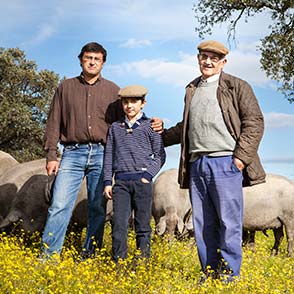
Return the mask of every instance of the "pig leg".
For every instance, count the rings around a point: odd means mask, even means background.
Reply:
[[[272,251],[272,255],[277,255],[279,247],[283,239],[284,235],[283,228],[283,224],[281,227],[274,229],[273,230],[274,235],[275,239],[275,242],[273,247],[271,251]]]
[[[294,226],[291,226],[291,224],[286,225],[285,223],[286,235],[287,235],[288,247],[288,257],[291,257],[292,255],[292,247],[294,236]]]

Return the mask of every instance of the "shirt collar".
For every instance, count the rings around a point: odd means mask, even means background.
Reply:
[[[218,80],[219,80],[220,76],[220,73],[216,74],[204,80],[201,76],[201,81],[204,83],[209,83],[214,82]]]
[[[139,125],[140,125],[141,121],[147,119],[147,118],[144,112],[141,112],[137,117],[135,122],[134,123],[130,122],[128,118],[126,117],[128,116],[125,116],[125,120],[124,120],[126,124],[130,127],[131,127],[136,124]]]
[[[125,120],[122,120],[121,125],[121,126],[126,128],[128,130],[137,128],[141,123],[143,120],[147,120],[149,118],[144,114],[146,113],[142,112],[141,115],[139,115],[134,123],[131,123],[125,115]]]
[[[82,71],[80,75],[81,76],[79,76],[81,81],[85,84],[90,85],[94,85],[99,81],[102,79],[101,73],[99,76],[95,81],[93,84],[89,84],[85,79]]]

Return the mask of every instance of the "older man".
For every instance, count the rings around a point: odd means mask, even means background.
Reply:
[[[201,75],[187,85],[186,90],[183,120],[173,127],[163,131],[165,146],[181,143],[181,153],[179,173],[179,183],[182,188],[189,188],[193,213],[193,222],[198,252],[203,272],[203,282],[208,276],[219,277],[228,282],[239,276],[242,257],[242,226],[243,202],[242,185],[251,185],[264,182],[265,174],[258,157],[257,150],[264,131],[263,117],[256,98],[252,89],[247,82],[223,72],[227,59],[228,49],[221,43],[212,40],[200,43],[198,47],[199,52],[197,57]]]

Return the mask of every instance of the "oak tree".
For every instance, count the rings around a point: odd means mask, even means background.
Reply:
[[[24,52],[17,48],[0,48],[0,143],[0,150],[10,153],[14,157],[19,161],[24,161],[36,159],[44,156],[43,145],[44,129],[51,100],[59,80],[59,76],[52,71],[46,70],[42,70],[38,71],[36,63],[31,60],[27,60]]]

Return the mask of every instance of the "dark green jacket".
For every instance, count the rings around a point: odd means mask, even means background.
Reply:
[[[243,172],[243,186],[252,185],[265,182],[265,173],[260,161],[257,151],[264,131],[264,120],[257,100],[250,85],[245,81],[231,75],[222,72],[220,76],[217,96],[224,120],[228,130],[236,142],[236,147],[234,151],[234,156],[240,159],[246,166]],[[164,130],[163,137],[165,146],[169,146],[181,143],[181,154],[179,168],[179,175],[178,180],[181,188],[189,188],[189,156],[188,119],[190,103],[200,79],[200,76],[187,85],[186,90],[184,111],[183,116],[183,120],[173,127]]]

